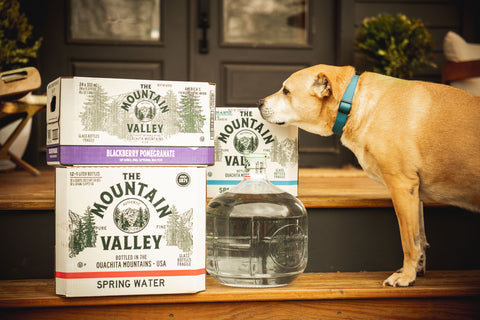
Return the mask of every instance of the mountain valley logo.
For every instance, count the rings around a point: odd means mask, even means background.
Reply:
[[[203,114],[203,109],[200,103],[200,97],[196,90],[175,91],[169,90],[162,95],[150,89],[151,85],[143,84],[140,89],[129,92],[111,96],[99,83],[89,89],[85,96],[85,100],[83,104],[84,111],[79,114],[84,131],[104,131],[111,135],[124,139],[130,138],[134,135],[148,139],[153,136],[156,141],[160,141],[178,133],[202,133],[206,118]]]
[[[126,96],[126,97],[121,104],[120,108],[128,112],[133,105],[134,107],[134,112],[135,116],[139,121],[144,122],[148,122],[153,121],[155,117],[158,109],[161,113],[165,113],[169,111],[168,107],[165,100],[162,100],[161,96],[153,91],[149,90],[137,90],[130,94]]]
[[[272,133],[268,126],[252,116],[250,111],[240,111],[240,118],[236,117],[232,120],[225,123],[216,138],[215,145],[215,162],[225,162],[225,166],[244,166],[244,155],[251,153],[268,151],[270,157],[270,161],[277,162],[283,166],[294,164],[298,159],[296,156],[297,140],[285,138],[281,141]],[[230,151],[229,145],[234,146]]]
[[[146,122],[151,121],[155,118],[156,112],[156,106],[150,101],[142,101],[138,103],[137,103],[135,107],[135,115],[138,120],[142,122]]]
[[[244,129],[235,134],[233,141],[234,148],[240,153],[244,155],[246,155],[250,153],[254,153],[257,149],[259,144],[259,140],[256,134],[250,130],[248,129]]]
[[[127,123],[127,129],[129,133],[161,133],[163,129],[163,124],[150,123],[155,119],[157,112],[157,108],[160,113],[165,113],[169,111],[168,106],[165,100],[162,100],[161,96],[153,91],[149,90],[137,90],[127,96],[121,104],[121,109],[122,109],[128,112],[133,105],[134,113],[137,120],[140,121],[140,124],[134,123]]]
[[[115,207],[113,216],[115,224],[121,231],[128,233],[136,233],[144,229],[147,225],[150,218],[150,214],[147,205],[141,201],[137,199],[133,198],[129,198],[122,201]]]
[[[165,197],[161,195],[158,189],[140,181],[126,181],[112,185],[99,194],[99,201],[94,202],[92,206],[88,206],[83,215],[69,210],[69,235],[68,246],[70,259],[88,248],[100,247],[105,251],[161,249],[161,240],[166,239],[166,246],[175,246],[184,252],[191,252],[193,248],[193,208],[189,208],[184,212],[179,212],[175,205],[167,205]],[[139,232],[144,230],[155,215],[157,223],[164,220],[165,234],[144,234]],[[179,173],[176,178],[178,184],[182,186],[188,186],[191,178],[187,173]],[[115,235],[110,227],[113,223],[124,235]]]

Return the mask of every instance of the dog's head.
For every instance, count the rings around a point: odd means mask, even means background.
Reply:
[[[296,72],[284,81],[282,88],[275,93],[259,101],[259,108],[263,118],[267,121],[279,125],[294,125],[313,133],[325,136],[333,134],[332,129],[343,93],[355,71],[353,67],[338,67],[323,65],[317,65]]]

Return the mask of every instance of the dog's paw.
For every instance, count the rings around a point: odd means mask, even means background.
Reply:
[[[408,274],[403,272],[397,272],[395,273],[394,273],[388,278],[383,282],[383,286],[401,287],[405,287],[414,285],[416,277],[415,274],[411,275]]]

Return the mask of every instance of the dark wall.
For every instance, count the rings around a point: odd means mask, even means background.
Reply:
[[[332,2],[332,0],[323,0],[325,4],[321,8],[328,11],[312,17],[312,24],[317,28],[316,33],[324,34],[334,34],[334,37],[324,36],[321,45],[331,51],[334,61],[322,61],[322,63],[330,63],[340,65],[354,65],[360,70],[365,68],[363,61],[354,50],[353,43],[356,29],[365,16],[374,16],[380,13],[394,13],[401,12],[413,17],[422,19],[433,34],[436,41],[437,66],[443,63],[442,43],[443,37],[448,30],[453,30],[464,36],[467,41],[475,41],[480,42],[480,1],[474,0],[425,0],[421,1],[411,0],[340,0]],[[67,30],[67,7],[68,0],[20,0],[21,8],[26,14],[34,28],[35,35],[44,37],[44,42],[39,54],[38,66],[43,79],[42,89],[38,92],[43,93],[47,83],[60,75],[70,75],[72,71],[69,67],[65,57],[68,49],[69,55],[74,50],[77,60],[82,61],[81,52],[88,52],[88,44],[86,48],[75,46],[65,46]],[[31,140],[24,158],[30,163],[38,167],[46,167],[45,160],[45,129],[44,116],[41,114],[36,116],[33,126],[33,131]],[[440,69],[431,68],[416,77],[420,79],[436,82],[440,82]],[[331,30],[326,30],[317,26],[331,26]],[[102,50],[113,51],[110,46]],[[305,158],[301,163],[312,162]],[[195,21],[184,21],[195,25]],[[195,48],[190,48],[192,55]],[[316,142],[315,137],[308,137]],[[192,33],[190,37],[197,36]]]
[[[392,208],[371,208],[369,209],[309,209],[309,259],[306,272],[327,272],[394,271],[401,267],[403,258],[397,221]],[[47,211],[27,212],[15,211],[10,213],[0,212],[0,225],[5,226],[0,234],[0,258],[0,279],[54,278],[54,261],[55,225],[53,212]],[[480,224],[480,214],[476,214],[452,207],[426,207],[425,212],[425,219],[427,239],[431,246],[427,251],[427,270],[459,270],[480,269],[480,234],[477,229]]]
[[[379,208],[360,209],[318,209],[308,210],[309,216],[309,260],[307,272],[333,272],[340,271],[345,272],[397,270],[402,266],[403,257],[397,220],[393,209]],[[480,268],[480,234],[477,229],[480,224],[480,214],[468,212],[454,207],[426,207],[424,214],[427,240],[431,247],[426,251],[427,261],[427,270],[437,270],[476,269]]]

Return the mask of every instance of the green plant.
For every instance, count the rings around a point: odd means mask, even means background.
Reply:
[[[0,71],[4,71],[21,67],[28,65],[31,61],[37,57],[37,52],[40,47],[42,42],[42,38],[35,40],[32,39],[33,26],[29,24],[25,14],[20,11],[20,3],[16,0],[0,0]]]
[[[434,59],[433,50],[433,38],[420,19],[407,18],[404,14],[398,14],[394,16],[387,14],[381,14],[376,17],[365,18],[359,27],[357,32],[355,44],[359,51],[365,55],[368,61],[372,63],[373,71],[384,74],[401,78],[412,78],[414,73],[428,66],[433,67],[437,66],[431,61]]]

